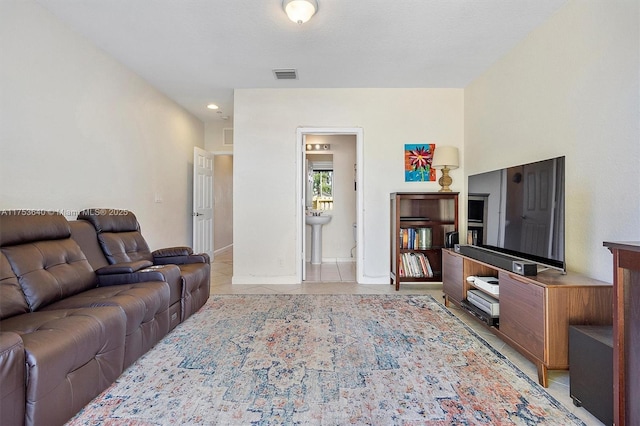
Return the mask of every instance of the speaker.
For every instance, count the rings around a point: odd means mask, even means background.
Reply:
[[[453,231],[455,232],[449,232],[445,234],[445,248],[452,248],[457,244],[459,243],[459,236],[458,232]]]
[[[515,273],[526,276],[537,276],[537,264],[523,261],[513,261],[512,266],[512,271]]]
[[[493,252],[471,245],[460,245],[460,253],[476,260],[504,269],[508,271],[512,269],[513,258],[509,256]]]

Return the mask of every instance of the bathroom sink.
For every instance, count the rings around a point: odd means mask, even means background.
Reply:
[[[323,225],[329,223],[331,219],[331,215],[321,215],[315,216],[311,215],[307,215],[306,217],[305,215],[305,221],[307,225]]]
[[[321,264],[322,260],[322,227],[331,221],[331,215],[306,215],[305,220],[306,224],[311,226],[311,264]]]

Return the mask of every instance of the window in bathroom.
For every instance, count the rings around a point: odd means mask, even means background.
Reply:
[[[333,170],[313,170],[313,209],[318,210],[333,210]]]

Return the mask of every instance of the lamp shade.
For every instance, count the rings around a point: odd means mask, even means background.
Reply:
[[[316,12],[318,8],[317,1],[315,0],[283,0],[283,7],[286,13],[290,20],[299,24],[307,22]]]
[[[459,167],[459,163],[458,148],[451,146],[437,146],[434,153],[432,161],[432,167],[435,169],[442,169],[446,167],[450,169],[456,169]]]

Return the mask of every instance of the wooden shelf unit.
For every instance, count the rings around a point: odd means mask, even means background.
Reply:
[[[390,284],[398,291],[401,282],[442,282],[442,250],[447,232],[458,232],[458,192],[397,192],[390,194],[390,240],[391,244],[390,255]],[[401,276],[400,256],[405,253],[420,253],[427,258],[434,276],[425,277]],[[400,241],[401,229],[431,228],[431,242],[427,248],[403,248]]]
[[[614,281],[613,288],[613,392],[614,422],[615,426],[636,425],[640,424],[640,358],[640,241],[633,242],[605,242],[604,244],[613,254]]]
[[[548,270],[530,278],[490,265],[455,252],[449,249],[443,249],[443,291],[445,295],[445,305],[452,303],[466,310],[462,305],[466,300],[468,290],[476,288],[465,279],[470,276],[492,276],[498,278],[500,291],[498,296],[486,293],[500,300],[500,314],[498,326],[489,326],[478,320],[496,335],[534,363],[537,367],[539,384],[548,387],[547,369],[569,369],[568,345],[570,325],[610,325],[612,321],[612,285],[577,274]]]

